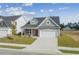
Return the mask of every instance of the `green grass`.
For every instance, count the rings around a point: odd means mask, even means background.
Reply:
[[[75,51],[67,50],[60,50],[61,52],[66,53],[77,54],[79,54],[79,51]]]
[[[25,47],[13,46],[1,45],[0,44],[0,48],[8,48],[17,49],[21,49],[25,48]]]
[[[35,38],[29,37],[19,36],[15,35],[15,36],[3,38],[0,38],[0,42],[3,43],[10,43],[23,44],[31,44],[37,39]]]
[[[60,39],[59,37],[58,44],[59,46],[70,47],[75,47],[79,48],[79,42],[74,41],[73,39],[65,34],[61,34]]]

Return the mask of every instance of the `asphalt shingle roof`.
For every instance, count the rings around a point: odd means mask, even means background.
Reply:
[[[50,19],[51,17],[53,21],[54,19],[54,23],[55,22],[59,25],[60,25],[60,21],[59,16],[52,16],[54,17],[50,16]]]
[[[0,27],[7,27],[7,26],[4,21],[1,21],[0,23]]]
[[[37,20],[38,22],[38,23],[34,25],[30,24],[31,21],[27,21],[29,22],[22,27],[26,27],[28,28],[37,27],[45,18],[46,17],[41,17],[39,18],[34,18],[31,20]]]
[[[0,16],[0,19],[2,19],[2,21],[0,21],[1,24],[3,21],[3,25],[0,24],[0,27],[11,27],[11,21],[14,21],[20,17],[22,15],[19,15],[15,16]]]
[[[35,18],[34,18],[22,27],[22,28],[26,27],[24,28],[33,28],[38,26],[46,17],[37,17]],[[59,21],[59,17],[58,16],[54,16],[52,17],[51,15],[50,17],[53,21],[59,25],[61,23]],[[33,20],[37,20],[38,22],[38,23],[34,25],[33,25],[29,23]]]

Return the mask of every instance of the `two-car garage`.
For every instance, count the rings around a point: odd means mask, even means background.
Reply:
[[[7,36],[8,32],[7,30],[0,30],[0,38],[5,37]]]
[[[40,33],[40,37],[47,38],[56,38],[56,30],[46,29],[42,29],[44,30],[40,30],[39,35]]]
[[[58,34],[57,30],[49,29],[42,29],[39,31],[40,37],[39,38],[41,41],[41,43],[44,43],[42,46],[44,49],[49,50],[50,47],[50,51],[52,49],[57,50],[58,43],[57,36],[57,32]]]
[[[10,33],[11,35],[10,29],[6,28],[0,28],[0,38],[7,37]]]

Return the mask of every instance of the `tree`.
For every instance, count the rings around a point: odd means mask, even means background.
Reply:
[[[16,22],[12,22],[11,26],[12,32],[13,37],[12,35],[12,37],[10,36],[6,37],[9,38],[11,40],[15,39],[14,38],[14,35],[16,35]]]
[[[12,35],[16,35],[16,22],[13,22],[12,25]]]
[[[65,26],[64,24],[60,24],[60,28],[61,26],[60,30],[64,30],[62,29],[66,27]]]
[[[77,30],[79,30],[79,26],[78,23],[74,23],[75,26],[73,27]]]
[[[78,23],[76,22],[74,23],[69,23],[66,25],[72,29],[79,30],[79,21]]]

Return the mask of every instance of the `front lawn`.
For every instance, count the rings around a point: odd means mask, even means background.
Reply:
[[[79,48],[79,42],[74,41],[73,39],[65,34],[61,34],[60,39],[59,37],[58,44],[59,46],[68,47],[74,47],[77,48],[75,47]]]
[[[23,44],[31,44],[37,39],[35,38],[30,37],[18,36],[16,35],[12,37],[0,38],[0,42],[3,43],[10,43]]]
[[[17,49],[22,49],[26,47],[15,46],[11,46],[5,45],[0,45],[0,48],[6,48]]]
[[[67,50],[60,50],[61,52],[66,53],[77,54],[79,54],[79,51],[75,51]]]

